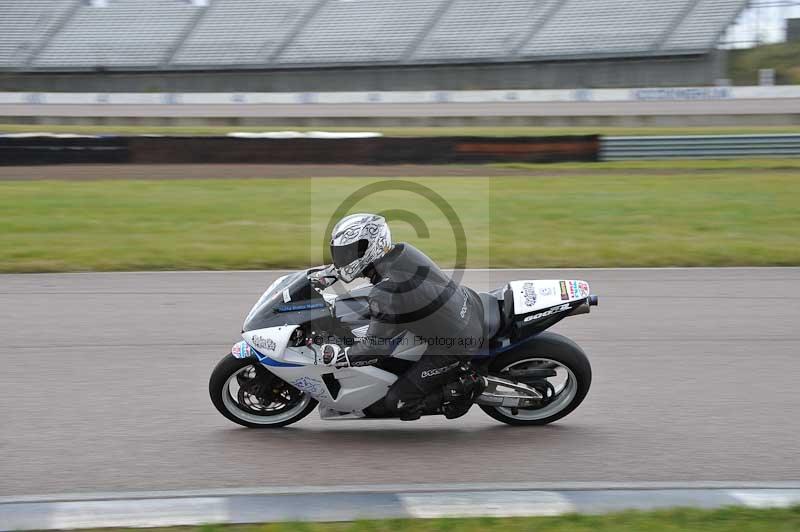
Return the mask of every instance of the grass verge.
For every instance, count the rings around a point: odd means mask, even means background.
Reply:
[[[726,162],[715,168],[707,162],[673,166],[670,173],[648,174],[639,164],[617,166],[620,173],[601,171],[570,175],[567,168],[552,176],[473,178],[424,178],[408,180],[432,189],[451,205],[465,231],[468,267],[568,267],[800,265],[800,171],[796,164],[750,161],[744,170]],[[363,178],[104,181],[0,181],[0,271],[11,272],[293,268],[321,262],[326,224],[343,198],[367,184],[392,181]],[[453,266],[458,248],[449,222],[432,202],[406,191],[389,190],[364,199],[353,210],[392,211],[395,240],[413,242],[444,266]],[[428,226],[420,234],[414,230],[406,210]]]
[[[689,127],[520,127],[340,127],[333,126],[299,127],[291,125],[279,126],[240,127],[204,126],[135,126],[113,125],[58,125],[0,124],[0,133],[21,133],[36,132],[120,135],[160,134],[165,135],[199,135],[203,136],[224,135],[230,132],[297,131],[378,131],[387,136],[424,136],[495,136],[499,137],[522,136],[586,135],[594,134],[614,136],[679,135],[740,134],[773,134],[800,133],[800,126],[746,126],[712,127],[703,126]]]
[[[767,68],[775,69],[776,84],[800,84],[800,43],[796,42],[783,43],[764,45],[746,49],[736,50],[731,50],[729,57],[729,74],[735,84],[756,85],[759,80],[759,70]]]
[[[800,507],[786,509],[763,509],[729,508],[714,510],[679,509],[648,512],[626,512],[602,515],[569,515],[554,517],[453,519],[367,521],[336,523],[283,523],[277,524],[186,527],[160,530],[176,532],[187,530],[197,530],[201,532],[441,532],[450,531],[473,532],[695,532],[794,532],[800,529]]]

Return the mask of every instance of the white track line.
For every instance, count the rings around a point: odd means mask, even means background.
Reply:
[[[91,528],[174,526],[210,523],[246,523],[292,521],[349,521],[359,519],[463,517],[549,516],[575,512],[596,514],[629,509],[647,510],[656,508],[683,507],[715,508],[736,505],[757,508],[783,508],[800,503],[800,483],[783,482],[763,483],[640,483],[634,490],[631,483],[564,483],[557,489],[537,489],[520,484],[414,486],[396,485],[304,487],[300,488],[266,488],[243,490],[216,490],[220,495],[190,495],[198,492],[159,492],[137,493],[131,498],[122,493],[84,494],[73,500],[65,500],[69,495],[58,496],[60,500],[46,502],[47,496],[8,499],[0,504],[0,530],[45,530]],[[727,488],[709,487],[726,484]],[[90,500],[91,496],[106,498]]]
[[[728,493],[743,505],[754,508],[784,508],[800,504],[800,490],[784,490],[776,489],[774,490],[732,490]]]
[[[549,491],[468,491],[464,492],[402,493],[397,496],[407,511],[416,518],[479,517],[555,516],[576,511],[575,507],[560,493]]]
[[[0,497],[0,504],[44,502],[168,498],[248,496],[253,495],[301,495],[343,493],[408,493],[431,492],[482,491],[573,491],[610,490],[694,490],[711,489],[756,490],[771,489],[800,490],[800,481],[654,481],[632,482],[578,481],[559,482],[452,483],[430,484],[362,484],[303,486],[260,486],[236,488],[218,488],[187,490],[163,490],[116,492],[97,492],[4,496]]]
[[[228,513],[228,505],[225,498],[199,498],[157,499],[142,499],[123,501],[104,501],[64,502],[54,503],[49,522],[52,529],[99,528],[120,527],[159,527],[189,525],[198,525],[230,522],[232,516]]]

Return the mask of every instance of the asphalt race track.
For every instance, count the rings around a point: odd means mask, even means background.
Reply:
[[[595,379],[589,397],[577,411],[560,422],[544,428],[509,428],[475,410],[460,420],[322,422],[313,414],[292,428],[273,431],[245,430],[216,413],[207,396],[207,379],[215,363],[237,339],[242,317],[277,273],[263,272],[0,275],[0,390],[0,496],[74,492],[393,483],[617,481],[776,481],[800,479],[800,268],[702,269],[467,272],[465,283],[482,290],[516,278],[583,278],[590,282],[601,303],[590,315],[569,318],[554,328],[581,343],[593,362]]]
[[[333,117],[354,118],[395,117],[433,117],[596,116],[657,115],[779,115],[800,113],[800,98],[779,98],[774,99],[701,100],[695,101],[639,101],[555,102],[421,103],[394,104],[390,103],[350,104],[178,104],[171,105],[133,104],[0,104],[0,117],[24,116],[103,117],[264,117],[291,118]]]

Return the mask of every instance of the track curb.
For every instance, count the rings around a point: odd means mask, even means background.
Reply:
[[[631,483],[566,482],[545,484],[528,483],[413,485],[324,486],[144,492],[121,492],[8,497],[0,497],[0,530],[46,530],[117,527],[140,527],[295,521],[348,521],[360,519],[471,517],[551,516],[572,513],[596,514],[627,510],[650,510],[673,507],[716,508],[728,506],[759,508],[787,507],[800,504],[800,482],[703,482],[681,483],[665,482]]]

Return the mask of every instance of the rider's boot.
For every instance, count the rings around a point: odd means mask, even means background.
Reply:
[[[461,375],[459,380],[448,384],[444,386],[441,392],[442,396],[442,402],[441,411],[447,419],[455,419],[464,415],[469,411],[476,398],[484,391],[487,385],[486,379],[473,371]]]
[[[424,404],[423,402],[419,402],[414,404],[408,405],[401,405],[398,409],[399,415],[399,419],[403,421],[413,421],[419,419],[423,414],[425,410]]]
[[[431,392],[422,401],[406,404],[398,400],[397,409],[400,420],[409,421],[419,419],[422,415],[436,413],[444,414],[448,419],[454,419],[462,416],[468,412],[475,400],[485,389],[487,385],[486,379],[470,368],[462,368],[462,372],[457,380]]]

